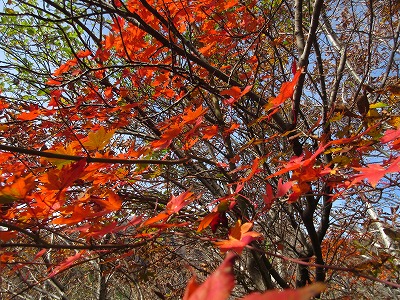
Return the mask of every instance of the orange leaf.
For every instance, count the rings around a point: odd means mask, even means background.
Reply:
[[[223,135],[226,136],[230,134],[236,130],[236,129],[240,127],[240,125],[236,123],[233,123],[228,129],[224,130]]]
[[[76,205],[73,207],[73,211],[71,211],[69,216],[56,218],[57,219],[53,219],[52,223],[55,224],[71,225],[76,224],[80,222],[89,217],[90,217],[90,210],[87,206],[85,207],[81,205]]]
[[[122,202],[118,195],[115,193],[111,191],[109,191],[107,201],[103,201],[102,204],[107,211],[116,211],[120,209],[122,204]]]
[[[240,254],[247,245],[251,242],[261,237],[261,234],[253,231],[249,231],[253,225],[253,224],[249,222],[242,225],[240,220],[238,220],[234,228],[230,229],[229,238],[230,239],[216,242],[214,243],[219,247],[222,252],[225,252],[229,250],[232,250]]]
[[[195,199],[192,192],[187,191],[183,193],[176,197],[174,196],[172,196],[167,205],[166,209],[169,214],[176,213],[185,206],[190,203]]]
[[[206,228],[212,223],[214,219],[218,218],[220,213],[218,212],[211,212],[211,213],[204,217],[200,223],[198,227],[197,232],[201,232],[202,230]]]
[[[18,233],[17,231],[0,231],[0,241],[6,242],[10,240],[11,239],[16,237]]]
[[[186,141],[183,147],[181,148],[184,150],[189,150],[197,143],[198,139],[197,137],[195,138],[194,138],[187,140]]]
[[[186,113],[182,118],[182,120],[184,124],[192,123],[205,114],[208,110],[208,108],[204,108],[201,106],[198,107],[198,108],[193,111],[191,110],[186,111]]]
[[[3,264],[9,263],[13,261],[14,259],[14,254],[11,252],[2,252],[0,255],[0,268],[1,268]]]
[[[210,43],[206,46],[199,49],[199,52],[203,54],[204,54],[208,53],[211,48],[215,45],[215,41],[214,43]]]
[[[82,159],[77,162],[67,166],[63,166],[62,170],[57,170],[57,169],[49,171],[48,173],[43,175],[42,180],[46,182],[45,187],[51,190],[62,190],[70,185],[82,175],[84,170],[86,166],[86,159]]]
[[[76,55],[78,58],[84,58],[92,54],[90,50],[86,49],[88,50],[84,50],[83,52],[83,50],[78,52]]]
[[[207,127],[202,130],[203,135],[203,139],[204,138],[208,140],[215,136],[217,133],[218,135],[218,126],[216,125],[211,126]]]
[[[256,157],[253,162],[251,170],[249,174],[246,178],[241,179],[241,182],[245,182],[250,180],[254,175],[261,171],[261,169],[259,169],[259,165],[260,159],[259,157]]]
[[[68,72],[71,67],[77,64],[77,60],[75,59],[70,59],[72,60],[68,60],[65,64],[61,65],[58,69],[53,72],[53,75],[56,76],[62,75],[64,73]]]
[[[4,100],[0,98],[0,109],[4,109],[9,107],[9,104],[4,101]]]
[[[206,280],[203,284],[199,285],[196,281],[195,275],[190,281],[184,293],[183,300],[227,300],[235,284],[234,280],[233,269],[233,263],[236,256],[232,253],[229,253],[221,264]]]
[[[227,10],[232,7],[238,4],[238,1],[236,0],[228,0],[230,1],[225,1],[227,2],[223,3],[223,6],[224,10]]]
[[[224,101],[224,104],[231,105],[232,105],[236,102],[242,97],[250,91],[252,87],[252,85],[248,85],[250,86],[246,86],[243,91],[240,88],[236,86],[230,88],[221,92],[220,95],[228,95],[232,97]]]
[[[11,203],[15,201],[22,200],[23,200],[26,196],[35,186],[35,181],[33,176],[31,175],[26,176],[28,177],[22,178],[18,178],[10,185],[8,185],[0,189],[0,204]]]
[[[18,120],[28,121],[31,120],[35,119],[40,113],[40,110],[34,110],[30,112],[24,112],[18,115]]]
[[[160,149],[164,149],[169,146],[172,141],[172,140],[180,134],[182,130],[182,125],[180,124],[173,124],[166,129],[161,136],[159,140],[153,141],[151,144],[152,146],[155,150]]]
[[[149,219],[142,223],[142,226],[145,226],[150,225],[157,222],[163,220],[165,220],[171,215],[165,212],[162,212],[156,216]]]
[[[111,87],[107,87],[104,92],[104,94],[106,98],[107,99],[111,99],[113,95],[113,88]]]
[[[63,146],[56,147],[56,150],[47,150],[46,152],[61,154],[72,155],[72,156],[76,155],[76,151],[74,148],[73,144],[71,143],[65,147]],[[60,159],[46,158],[46,160],[52,163],[60,169],[61,167],[65,165],[68,165],[73,162],[72,161],[63,159]]]

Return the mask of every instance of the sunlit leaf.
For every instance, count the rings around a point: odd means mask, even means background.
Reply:
[[[21,177],[16,179],[11,185],[7,185],[3,187],[0,187],[0,204],[11,203],[15,201],[22,200],[26,197],[26,196],[35,186],[35,178],[31,175],[26,176],[28,177]]]
[[[105,127],[100,127],[100,129],[94,132],[90,132],[88,136],[88,140],[82,144],[88,149],[86,150],[103,150],[107,145],[113,136],[115,131],[116,130],[107,131],[103,128]]]
[[[261,234],[253,231],[249,231],[253,225],[253,224],[249,222],[242,225],[240,221],[238,221],[233,228],[232,227],[229,234],[229,238],[230,239],[216,242],[214,243],[219,247],[222,252],[225,252],[231,250],[236,252],[240,254],[247,245],[251,242],[261,237]]]

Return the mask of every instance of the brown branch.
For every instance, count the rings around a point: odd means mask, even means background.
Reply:
[[[253,250],[258,251],[267,255],[282,259],[283,260],[293,262],[302,265],[313,267],[328,269],[333,270],[342,271],[355,274],[357,276],[381,283],[395,288],[400,288],[400,284],[377,278],[373,276],[360,273],[359,271],[353,268],[348,268],[331,265],[311,263],[304,260],[308,259],[309,258],[304,258],[303,260],[287,257],[283,255],[278,254],[262,250],[252,246],[247,246],[247,248]]]
[[[117,250],[135,248],[145,245],[148,241],[149,240],[145,241],[139,242],[132,244],[114,244],[92,245],[77,245],[55,244],[51,244],[47,243],[43,244],[29,243],[0,243],[0,248],[17,248],[15,247],[46,249],[59,249],[82,250]]]
[[[313,12],[311,20],[311,23],[308,34],[308,37],[301,55],[299,61],[299,65],[300,69],[302,66],[306,70],[307,66],[309,62],[308,61],[311,50],[312,45],[316,37],[316,32],[318,27],[320,14],[323,4],[323,0],[316,0],[314,4]],[[297,117],[299,112],[300,106],[300,99],[302,94],[305,78],[306,72],[305,70],[301,75],[298,81],[293,97],[293,115],[291,116],[292,122],[292,127],[296,127]]]
[[[68,155],[41,151],[6,145],[0,144],[0,150],[15,153],[19,153],[48,158],[68,160],[75,161],[79,161],[85,159],[87,163],[96,163],[119,164],[133,164],[144,165],[148,164],[159,165],[169,165],[182,164],[187,162],[191,159],[187,158],[184,158],[176,160],[164,160],[142,159],[125,159],[107,158],[89,157]]]
[[[295,32],[296,42],[298,49],[299,53],[303,53],[305,44],[304,40],[303,25],[303,13],[302,8],[303,4],[303,0],[296,0],[295,3]]]

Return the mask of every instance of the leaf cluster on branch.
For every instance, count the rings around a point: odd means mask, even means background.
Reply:
[[[11,0],[3,6],[0,18],[0,290],[6,298],[99,299],[226,299],[230,297],[249,300],[327,298],[398,297],[399,263],[399,216],[400,124],[399,37],[400,33],[399,4],[395,1],[316,0],[312,1],[198,0],[100,0],[57,1]]]

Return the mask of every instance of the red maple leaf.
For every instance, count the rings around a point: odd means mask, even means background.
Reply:
[[[302,69],[298,69],[293,78],[292,81],[283,83],[281,87],[279,95],[273,100],[274,105],[277,106],[284,102],[286,99],[294,97],[293,96],[294,90],[296,86],[301,74],[302,74]]]
[[[228,253],[226,257],[222,263],[206,280],[203,284],[199,285],[196,280],[196,276],[193,276],[186,288],[183,298],[183,300],[227,300],[231,292],[235,285],[233,271],[233,263],[236,255],[232,253]]]
[[[228,105],[232,105],[238,101],[242,97],[250,91],[252,87],[252,85],[251,85],[244,87],[243,92],[239,87],[235,86],[221,92],[220,95],[227,95],[231,96],[230,98],[225,100],[224,103],[224,104]]]
[[[164,149],[168,147],[171,143],[174,138],[178,136],[181,132],[183,127],[181,124],[172,124],[164,131],[159,140],[153,141],[151,144],[152,148],[157,149]]]
[[[86,159],[82,159],[77,162],[67,166],[63,166],[62,170],[57,170],[57,169],[49,171],[48,173],[44,175],[42,179],[46,183],[45,187],[51,190],[62,190],[70,186],[76,180],[81,177],[85,169],[86,165]]]
[[[63,262],[53,269],[51,273],[48,276],[49,278],[73,266],[76,261],[79,260],[86,251],[87,250],[82,250],[74,255],[69,257]]]
[[[202,132],[203,134],[203,138],[207,139],[208,140],[212,138],[216,135],[218,134],[218,127],[217,125],[213,125],[208,127],[203,128]]]
[[[379,181],[382,177],[389,173],[399,172],[400,170],[400,157],[399,157],[393,161],[390,165],[389,167],[385,168],[385,167],[378,164],[371,164],[366,167],[362,168],[355,168],[353,169],[362,173],[360,174],[355,176],[353,181],[350,183],[350,187],[351,186],[367,178],[371,185],[371,186],[375,188]]]
[[[75,55],[79,58],[84,58],[92,54],[90,50],[88,48],[87,50],[82,50],[80,51]]]
[[[177,196],[178,197],[172,196],[166,207],[168,213],[170,214],[179,212],[183,207],[192,202],[195,198],[192,192],[187,191]]]
[[[400,127],[396,130],[387,130],[381,140],[382,143],[389,143],[392,145],[392,149],[400,149]]]
[[[187,110],[186,111],[185,115],[182,118],[183,123],[186,124],[195,122],[198,118],[204,115],[208,110],[208,108],[204,108],[201,106],[198,107],[198,108],[193,111],[191,109]]]

